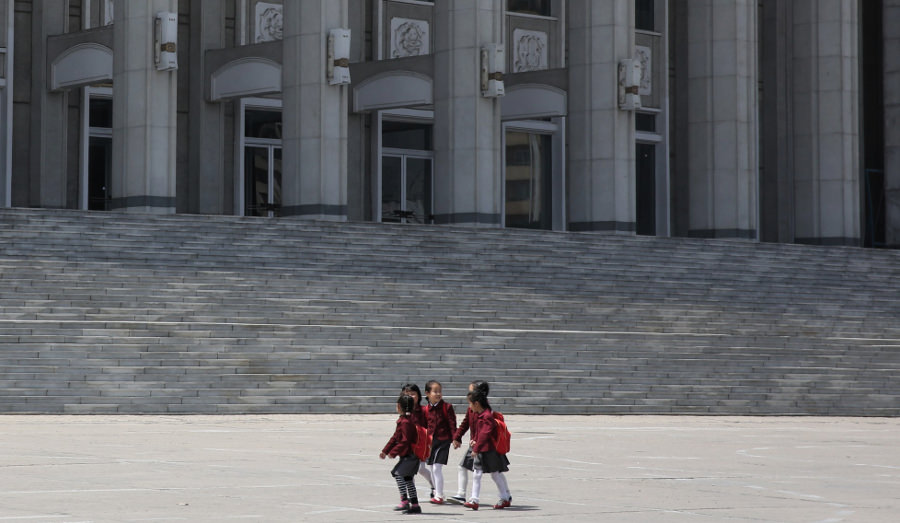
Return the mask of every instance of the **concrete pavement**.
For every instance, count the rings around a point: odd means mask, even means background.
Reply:
[[[390,510],[399,498],[389,472],[394,462],[378,460],[378,453],[393,431],[394,415],[340,416],[299,415],[295,416],[187,416],[183,417],[69,416],[0,416],[0,522],[144,522],[299,521],[372,522],[418,518],[441,521],[739,522],[895,522],[900,508],[900,419],[868,418],[637,417],[508,416],[513,436],[509,479],[514,507],[500,511],[489,508],[497,498],[495,485],[486,477],[481,501],[488,505],[476,513],[458,506],[424,506],[423,516],[403,516]],[[453,451],[446,475],[449,496],[457,485],[456,466],[462,451]],[[421,496],[429,494],[424,479],[416,477]]]

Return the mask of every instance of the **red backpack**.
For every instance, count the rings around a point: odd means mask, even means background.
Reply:
[[[494,411],[493,414],[497,427],[493,440],[493,444],[497,452],[501,454],[507,454],[510,450],[511,434],[506,424],[502,413]]]
[[[430,455],[431,451],[432,436],[428,434],[428,432],[426,428],[416,424],[417,440],[412,447],[414,454],[418,457],[420,461],[427,461]]]

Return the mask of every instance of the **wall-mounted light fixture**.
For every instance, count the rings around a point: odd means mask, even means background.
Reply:
[[[483,97],[494,98],[503,96],[505,93],[505,89],[503,77],[505,70],[505,48],[503,44],[488,44],[481,49],[481,92]]]
[[[328,36],[326,70],[326,77],[330,85],[345,85],[351,83],[349,64],[350,53],[351,31],[348,29],[339,28],[330,30]]]
[[[155,53],[155,64],[158,71],[169,71],[178,69],[177,54],[177,45],[178,23],[177,13],[167,12],[161,12],[156,14],[155,23],[154,45]]]
[[[639,91],[642,73],[641,62],[637,59],[624,59],[618,65],[618,102],[620,110],[633,111],[642,107]]]

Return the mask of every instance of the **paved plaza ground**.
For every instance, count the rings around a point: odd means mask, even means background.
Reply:
[[[274,522],[313,521],[370,522],[419,518],[428,521],[780,522],[894,522],[900,513],[900,419],[860,418],[644,417],[508,416],[513,436],[509,482],[514,495],[512,508],[500,511],[489,508],[497,497],[495,486],[486,478],[481,501],[489,505],[476,512],[457,506],[425,506],[422,516],[403,516],[390,510],[399,498],[389,472],[393,462],[379,460],[377,455],[392,433],[395,416],[299,416],[72,417],[66,416],[0,416],[0,522],[82,522],[251,521]],[[453,451],[446,476],[450,491],[456,488],[456,466],[462,451]],[[429,493],[422,477],[416,478],[421,493]]]

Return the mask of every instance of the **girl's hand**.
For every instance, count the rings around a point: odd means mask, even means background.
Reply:
[[[382,452],[379,454],[379,458],[383,460],[384,458],[385,460],[386,454],[383,452]]]
[[[455,440],[452,443],[454,449],[459,449],[461,445],[461,441]]]

